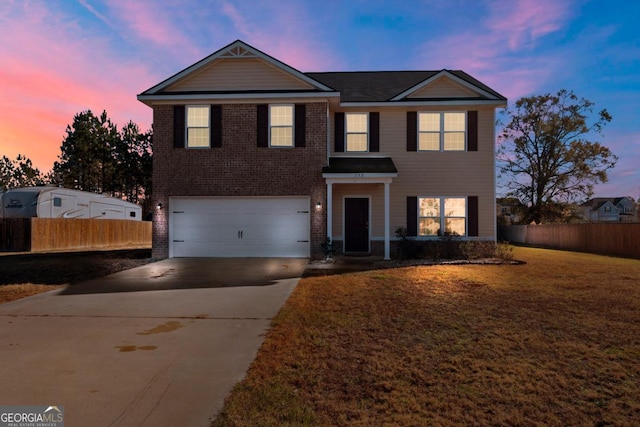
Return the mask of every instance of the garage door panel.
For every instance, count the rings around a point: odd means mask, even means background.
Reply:
[[[308,257],[310,250],[309,237],[310,233],[309,198],[302,197],[289,198],[171,198],[170,239],[171,256],[182,257],[210,256],[215,257]]]

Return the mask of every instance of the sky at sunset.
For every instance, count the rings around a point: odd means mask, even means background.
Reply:
[[[596,196],[640,196],[640,0],[427,0],[423,1],[351,0],[296,1],[204,0],[0,0],[0,154],[13,159],[20,153],[28,156],[43,173],[50,170],[60,151],[66,128],[75,114],[89,109],[98,115],[103,109],[120,128],[131,119],[143,130],[151,128],[152,110],[136,100],[136,95],[235,40],[241,40],[303,72],[316,71],[415,70],[462,69],[515,102],[520,97],[556,92],[564,88],[594,102],[596,110],[606,108],[613,117],[599,140],[619,157],[618,166],[609,173],[609,182],[596,187]]]

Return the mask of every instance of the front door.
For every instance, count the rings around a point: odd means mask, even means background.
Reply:
[[[345,233],[344,252],[369,252],[369,198],[345,198]]]

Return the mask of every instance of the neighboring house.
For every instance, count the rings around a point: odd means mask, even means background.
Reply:
[[[594,222],[638,222],[638,205],[631,197],[617,197],[615,198],[592,198],[581,205],[583,218],[587,221]]]
[[[506,225],[518,224],[522,217],[524,206],[516,197],[507,197],[505,198],[500,198],[496,199],[496,215],[499,224]]]
[[[396,229],[402,227],[418,239],[435,239],[444,234],[456,234],[466,238],[489,240],[496,239],[495,202],[495,109],[506,107],[506,98],[462,71],[302,72],[238,40],[138,95],[140,101],[153,108],[154,156],[153,189],[158,209],[154,218],[153,256],[158,257],[209,256],[322,257],[322,245],[329,237],[338,253],[379,254],[389,259]]]

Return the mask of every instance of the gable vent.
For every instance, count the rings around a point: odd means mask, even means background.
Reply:
[[[235,58],[241,57],[248,58],[255,58],[256,56],[255,54],[244,48],[240,46],[237,46],[232,48],[220,55],[220,57]]]

